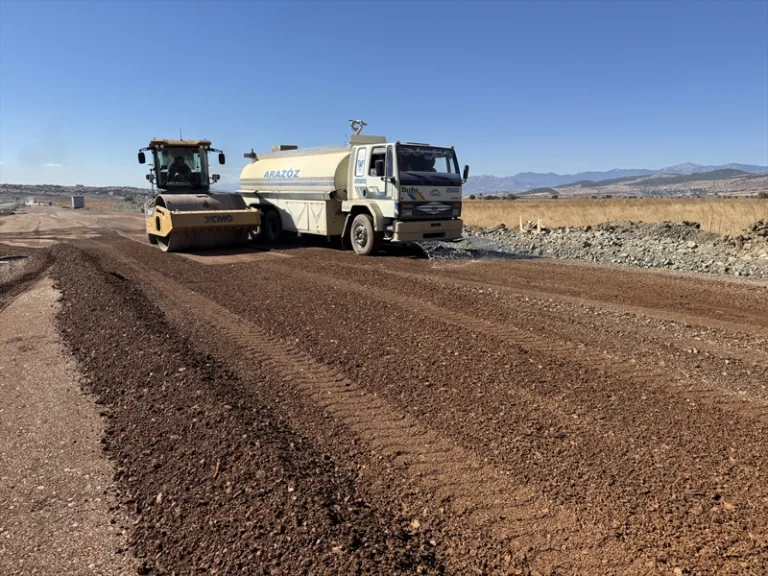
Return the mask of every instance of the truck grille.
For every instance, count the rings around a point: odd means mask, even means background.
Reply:
[[[452,211],[452,205],[447,203],[435,202],[427,202],[425,203],[416,203],[414,206],[414,217],[419,218],[432,218],[450,216]]]

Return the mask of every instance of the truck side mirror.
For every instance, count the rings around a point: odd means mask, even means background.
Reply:
[[[138,155],[138,161],[140,164],[144,164],[146,161],[146,160],[144,152],[139,152]]]
[[[220,179],[220,175],[218,174],[212,174],[211,177],[213,183],[215,183],[219,181]]]
[[[219,164],[224,165],[225,163],[225,156],[223,152],[222,152],[218,154],[218,158]]]
[[[465,183],[468,179],[469,175],[469,165],[465,165],[464,167],[463,174],[463,180]]]

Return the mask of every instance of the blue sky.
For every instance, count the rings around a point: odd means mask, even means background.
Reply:
[[[136,152],[152,137],[175,137],[181,127],[186,138],[206,137],[229,155],[225,178],[236,181],[246,151],[283,143],[313,146],[344,142],[350,117],[368,121],[367,132],[392,138],[455,146],[461,163],[470,163],[473,174],[509,175],[522,171],[570,173],[584,170],[639,167],[656,168],[688,161],[705,164],[732,162],[768,164],[768,1],[755,1],[445,2],[126,2],[0,1],[0,182],[143,185],[145,168],[136,162]]]

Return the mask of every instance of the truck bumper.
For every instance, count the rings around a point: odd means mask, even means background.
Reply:
[[[449,240],[461,238],[463,233],[463,222],[460,218],[450,220],[422,221],[398,221],[394,222],[393,231],[391,242],[409,242],[434,239],[435,240]]]

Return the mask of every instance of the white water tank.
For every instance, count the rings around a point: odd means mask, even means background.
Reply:
[[[255,159],[243,168],[240,177],[240,192],[264,191],[277,192],[305,192],[309,191],[322,192],[330,192],[335,190],[348,189],[348,168],[351,146],[363,144],[386,143],[386,138],[380,136],[352,135],[349,145],[304,150],[285,145],[272,147],[274,151],[255,155]]]

